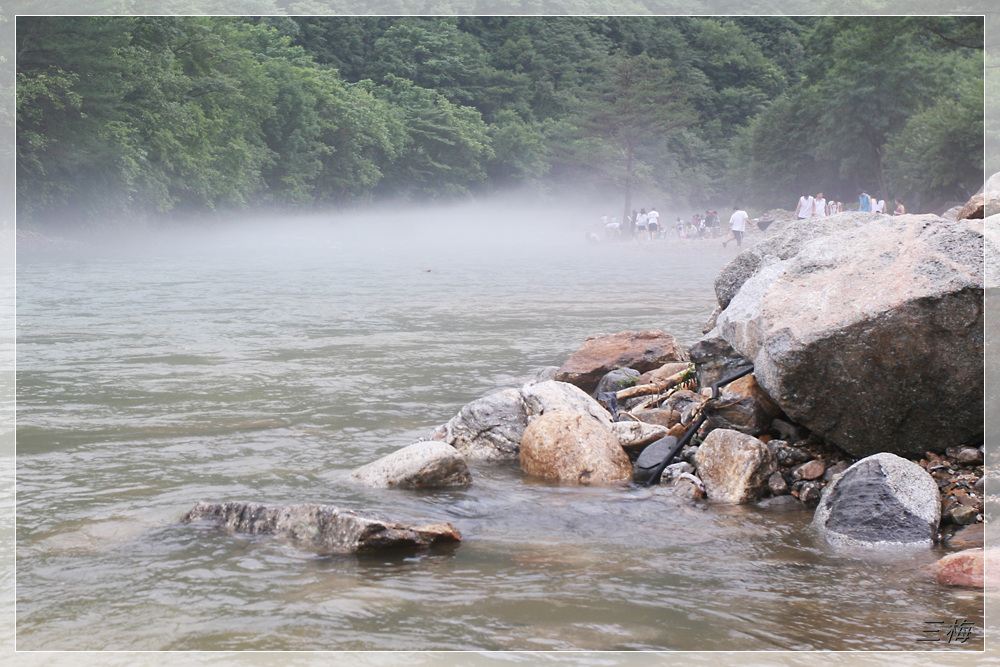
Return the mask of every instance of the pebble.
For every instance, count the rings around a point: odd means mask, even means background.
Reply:
[[[983,454],[979,449],[968,447],[960,450],[955,458],[956,461],[961,464],[977,464],[983,462]]]
[[[818,503],[822,495],[823,486],[820,482],[808,481],[803,484],[799,491],[799,500],[808,506],[812,506]]]
[[[768,486],[773,496],[780,496],[788,494],[789,490],[789,487],[781,472],[774,472],[768,479]]]
[[[850,463],[841,461],[826,469],[826,470],[823,474],[822,480],[825,482],[829,482],[837,475],[845,471],[850,467]]]
[[[975,508],[963,505],[957,505],[948,511],[946,516],[954,523],[961,525],[966,525],[976,523],[979,513]]]
[[[822,476],[826,469],[826,463],[818,459],[813,459],[799,466],[792,471],[792,478],[808,480],[814,480]]]
[[[985,475],[976,482],[973,488],[978,493],[982,495],[985,494]]]
[[[950,548],[961,549],[980,548],[984,546],[984,524],[980,523],[963,526],[949,537],[944,540],[944,544]]]

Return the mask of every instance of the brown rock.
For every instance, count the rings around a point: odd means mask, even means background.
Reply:
[[[789,487],[786,481],[780,472],[774,472],[768,479],[768,486],[773,496],[787,495],[789,491]]]
[[[982,192],[973,196],[962,208],[958,214],[957,220],[970,219],[984,219],[985,207],[985,197]]]
[[[1000,588],[1000,554],[997,549],[984,549],[979,548],[965,550],[945,556],[930,567],[930,572],[941,585],[962,586],[976,588]]]
[[[792,471],[793,479],[814,480],[820,478],[824,473],[826,469],[826,465],[824,461],[818,459],[814,459],[799,466]]]
[[[781,409],[760,385],[756,381],[754,374],[751,373],[730,383],[723,388],[725,392],[749,397],[755,399],[765,411],[771,419],[781,416],[783,413]]]
[[[695,463],[699,476],[703,481],[708,498],[718,501],[738,504],[752,502],[760,498],[768,487],[768,479],[778,468],[777,460],[765,444],[751,436],[730,429],[716,429],[709,434],[695,455]]]
[[[952,548],[962,549],[981,548],[984,546],[984,524],[979,523],[962,527],[944,541],[945,545]]]
[[[629,479],[633,470],[630,460],[617,439],[608,428],[578,413],[563,411],[556,411],[543,414],[530,423],[525,431],[520,448],[520,462],[522,470],[528,474],[580,484],[609,483]]]
[[[593,391],[602,377],[610,371],[620,367],[630,367],[642,373],[659,368],[669,362],[688,362],[688,355],[681,343],[673,336],[656,329],[637,332],[625,332],[588,338],[582,347],[572,354],[556,373],[555,379],[575,385],[589,393]]]
[[[673,436],[679,439],[683,435],[687,428],[687,426],[681,423],[677,423],[669,429],[667,436]]]

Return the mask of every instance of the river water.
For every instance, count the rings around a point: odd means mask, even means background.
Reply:
[[[511,465],[473,465],[474,485],[463,491],[362,490],[346,482],[348,472],[430,433],[472,399],[526,381],[541,367],[558,365],[590,335],[657,327],[693,343],[713,307],[713,276],[735,253],[715,242],[586,244],[582,233],[524,225],[407,227],[391,233],[377,221],[323,224],[285,223],[156,237],[115,247],[70,246],[57,253],[20,251],[17,268],[17,542],[16,638],[18,650],[684,650],[982,650],[983,594],[937,586],[922,571],[940,551],[880,556],[836,553],[810,531],[808,510],[781,512],[680,501],[665,489],[565,487],[527,478]],[[465,538],[454,550],[386,557],[321,556],[280,540],[224,534],[210,525],[177,523],[197,501],[242,501],[272,504],[315,503],[377,511],[393,518],[452,522]],[[968,620],[977,629],[967,642],[920,642],[930,622]]]

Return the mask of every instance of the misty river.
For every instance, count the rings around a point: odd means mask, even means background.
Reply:
[[[876,557],[835,553],[808,529],[812,513],[692,503],[629,485],[581,488],[541,483],[510,465],[472,465],[474,484],[466,490],[419,491],[358,489],[344,479],[353,470],[425,436],[483,394],[522,384],[542,367],[561,364],[590,335],[656,327],[694,343],[714,305],[713,278],[736,251],[715,241],[587,244],[581,227],[492,222],[471,214],[456,223],[398,225],[382,219],[236,226],[97,247],[68,245],[57,252],[19,252],[17,268],[17,647],[21,650],[568,650],[983,649],[981,632],[964,644],[918,643],[927,622],[966,619],[983,628],[982,593],[938,586],[922,571],[941,551]],[[226,534],[208,525],[177,522],[197,501],[242,501],[276,504],[313,503],[377,511],[391,518],[452,522],[465,537],[456,550],[381,557],[321,556],[276,539]]]

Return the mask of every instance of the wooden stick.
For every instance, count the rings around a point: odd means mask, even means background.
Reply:
[[[662,392],[672,387],[685,380],[692,372],[692,368],[690,367],[669,377],[662,381],[649,384],[638,385],[621,390],[616,393],[616,398],[619,400],[641,396],[645,396]]]

